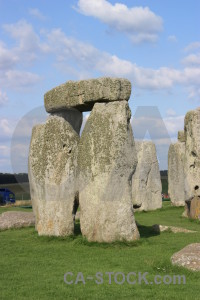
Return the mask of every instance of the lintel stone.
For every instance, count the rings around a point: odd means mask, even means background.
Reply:
[[[69,81],[54,88],[47,92],[44,96],[45,108],[48,113],[51,113],[72,108],[78,109],[81,112],[93,110],[92,109],[95,103],[100,102],[125,101],[124,100],[128,101],[130,97],[131,91],[131,85],[130,81],[126,79],[118,78],[103,77],[103,78],[85,80],[75,81]]]

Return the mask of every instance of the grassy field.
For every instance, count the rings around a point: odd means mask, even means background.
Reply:
[[[80,235],[80,224],[76,222],[76,233],[75,237],[61,238],[39,237],[33,228],[11,230],[0,232],[0,243],[1,247],[0,264],[0,299],[122,299],[199,299],[200,291],[200,272],[193,272],[174,266],[170,263],[171,255],[190,243],[200,242],[200,223],[182,218],[183,208],[170,207],[170,204],[165,202],[163,209],[149,213],[139,212],[135,214],[140,226],[141,239],[135,243],[118,242],[111,244],[104,244],[90,243]],[[177,285],[153,284],[137,283],[133,285],[126,283],[117,285],[112,274],[111,285],[105,272],[121,272],[126,275],[130,272],[148,272],[147,279],[152,282],[155,275],[185,275],[187,284]],[[165,232],[160,234],[155,234],[150,227],[154,223],[178,226],[199,231],[191,234]],[[82,272],[86,283],[71,284],[69,285],[64,282],[64,275],[67,271],[74,274],[73,278],[75,282],[78,272]],[[96,284],[95,280],[87,280],[87,276],[94,276],[98,272],[103,272],[103,284]],[[0,208],[0,213],[6,210],[17,210],[21,208]],[[22,209],[27,212],[31,209]],[[121,277],[117,277],[119,281]]]

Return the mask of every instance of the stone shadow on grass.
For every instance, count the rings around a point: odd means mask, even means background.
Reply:
[[[74,235],[77,236],[82,235],[81,232],[80,225],[80,221],[79,220],[75,222],[74,229]]]
[[[160,232],[156,232],[152,227],[153,226],[150,226],[138,225],[138,228],[140,235],[141,238],[151,238],[149,237],[160,235]]]
[[[152,227],[153,226],[150,226],[138,225],[138,228],[140,235],[141,238],[151,238],[149,237],[160,235],[160,233],[155,231]],[[80,222],[79,220],[75,222],[74,233],[75,236],[79,236],[82,235],[81,232],[80,226]]]

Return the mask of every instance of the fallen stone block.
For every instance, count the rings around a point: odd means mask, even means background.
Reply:
[[[170,231],[174,233],[196,233],[196,231],[194,231],[183,228],[171,226],[169,226],[156,224],[152,226],[153,230],[158,233],[168,231]]]
[[[13,211],[8,211],[1,214],[0,215],[0,230],[5,230],[13,228],[19,228],[33,226],[35,225],[35,218],[33,212],[29,212]]]
[[[193,271],[200,271],[200,243],[195,243],[187,246],[178,252],[174,254],[171,258],[172,264],[175,265],[181,266]]]

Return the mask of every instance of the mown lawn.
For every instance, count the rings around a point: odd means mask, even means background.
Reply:
[[[0,232],[0,299],[160,299],[200,299],[200,272],[193,272],[171,265],[170,260],[171,255],[190,243],[200,242],[200,223],[182,218],[183,208],[170,207],[169,203],[164,203],[164,208],[155,212],[141,213],[136,213],[136,218],[140,225],[141,240],[134,243],[121,243],[105,244],[89,243],[81,236],[79,223],[76,224],[76,237],[61,238],[39,237],[33,228],[27,228]],[[115,283],[112,274],[111,285],[105,272],[121,272],[126,275],[130,272],[148,272],[148,285],[143,282],[132,285],[126,282],[120,285]],[[165,232],[159,235],[152,232],[151,227],[155,223],[178,226],[198,231],[199,232],[190,234]],[[179,285],[152,284],[154,275],[186,275],[186,284]],[[72,278],[75,282],[78,272],[82,272],[86,283],[82,283],[67,285],[64,281],[65,272],[72,272],[74,277],[67,277],[68,281]],[[103,273],[103,284],[96,284],[95,280],[87,280],[87,276],[94,276],[98,272]],[[0,213],[6,209],[0,208]],[[119,282],[121,277],[117,276]]]

